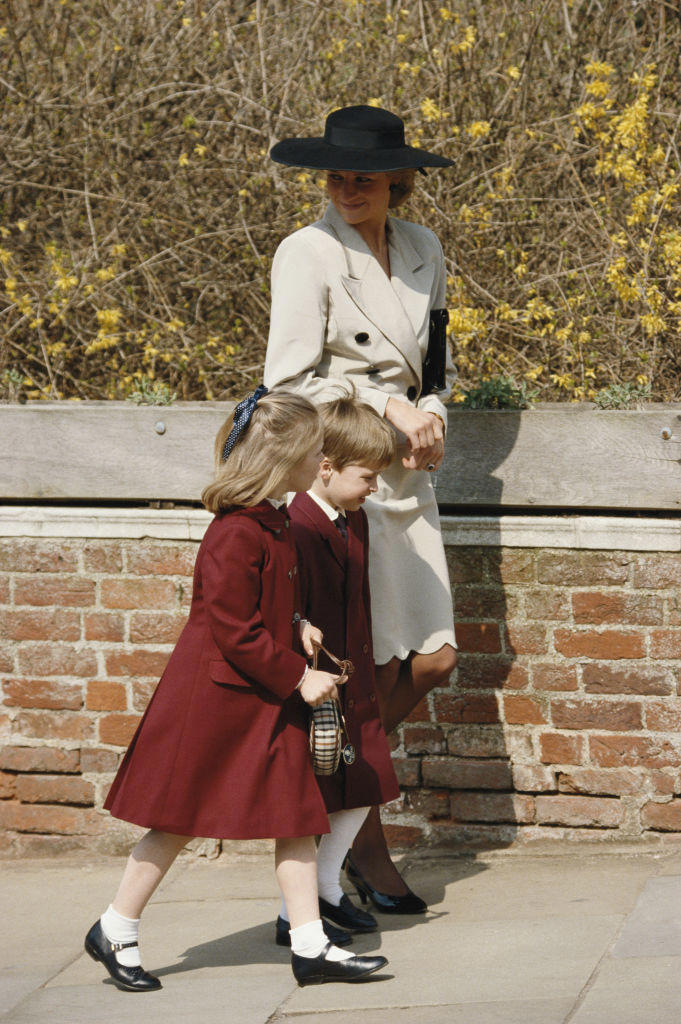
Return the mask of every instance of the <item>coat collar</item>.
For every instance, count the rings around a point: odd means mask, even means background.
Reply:
[[[435,270],[434,266],[414,244],[400,220],[388,217],[388,238],[390,251],[391,279],[387,277],[358,231],[346,223],[332,204],[328,205],[322,221],[338,238],[343,248],[347,267],[347,275],[342,275],[342,283],[351,298],[362,312],[405,357],[417,379],[421,380],[423,355],[417,335],[427,317]]]
[[[329,547],[333,556],[344,571],[347,559],[347,552],[346,545],[337,528],[317,503],[305,493],[298,493],[291,505],[299,515],[307,519],[324,539]]]

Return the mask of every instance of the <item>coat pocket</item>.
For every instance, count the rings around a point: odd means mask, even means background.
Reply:
[[[233,686],[241,689],[252,690],[252,684],[241,676],[224,660],[211,660],[209,663],[209,674],[212,681],[220,684]]]

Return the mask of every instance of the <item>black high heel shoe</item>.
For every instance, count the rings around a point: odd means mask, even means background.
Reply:
[[[322,921],[322,924],[324,932],[328,940],[334,945],[340,947],[344,947],[353,943],[352,935],[347,931],[343,929],[335,927],[329,922]],[[277,919],[275,927],[275,941],[278,946],[291,947],[290,928],[290,924],[280,916]]]
[[[320,916],[331,921],[350,932],[361,933],[368,933],[376,931],[378,927],[376,919],[370,914],[353,905],[348,896],[344,894],[338,906],[332,904],[319,897]]]
[[[386,966],[388,962],[384,956],[354,956],[341,961],[327,961],[326,955],[331,944],[329,943],[318,957],[310,958],[292,954],[292,968],[294,976],[301,987],[313,984],[320,984],[331,981],[348,982],[357,982]]]
[[[356,890],[363,906],[370,900],[376,909],[383,913],[402,914],[415,914],[424,913],[427,909],[427,904],[407,887],[407,893],[400,895],[394,895],[381,892],[368,883],[361,874],[352,860],[351,856],[348,852],[345,864],[346,877]]]
[[[119,943],[111,943],[107,938],[98,919],[87,934],[84,943],[85,950],[94,960],[102,963],[117,986],[122,990],[135,992],[152,991],[162,988],[160,980],[147,972],[140,966],[129,967],[120,964],[116,958],[116,951],[125,948],[136,946],[137,942]]]

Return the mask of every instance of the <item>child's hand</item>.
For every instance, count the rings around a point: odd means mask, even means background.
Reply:
[[[324,671],[309,669],[299,689],[302,699],[311,706],[315,707],[330,699],[337,699],[338,693],[336,686],[340,677]]]
[[[300,634],[302,645],[306,654],[311,658],[313,654],[313,641],[319,646],[323,640],[323,634],[321,630],[313,625],[307,620],[300,619]]]

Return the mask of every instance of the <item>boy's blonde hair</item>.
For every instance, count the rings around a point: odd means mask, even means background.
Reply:
[[[322,441],[323,429],[318,411],[308,400],[291,392],[279,391],[262,396],[255,408],[250,421],[226,460],[222,460],[223,447],[233,425],[233,414],[223,425],[217,435],[215,445],[215,480],[202,491],[202,501],[208,510],[215,513],[234,507],[249,507],[259,503],[268,497],[283,495],[284,485],[292,470]]]
[[[335,469],[341,470],[348,465],[359,465],[378,470],[385,469],[394,458],[396,445],[394,432],[387,422],[378,415],[372,407],[351,396],[344,396],[321,406],[320,411],[324,431],[323,452]]]

